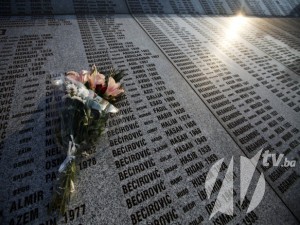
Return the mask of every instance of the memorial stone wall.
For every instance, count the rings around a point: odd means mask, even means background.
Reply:
[[[167,1],[123,0],[68,0],[64,1],[50,0],[1,1],[0,14],[0,89],[1,108],[0,115],[0,224],[75,225],[163,225],[167,224],[186,225],[210,224],[277,225],[291,225],[300,223],[300,168],[299,164],[300,150],[300,38],[299,1],[215,0]],[[79,174],[76,183],[76,191],[65,214],[61,216],[47,212],[60,165],[66,157],[66,152],[56,144],[55,133],[61,119],[57,110],[62,100],[54,95],[51,81],[67,71],[86,69],[94,64],[104,72],[112,67],[125,71],[123,82],[126,93],[116,105],[121,112],[111,115],[106,125],[106,133],[97,145],[89,150],[90,156],[78,160],[77,167]],[[276,166],[269,157],[269,167],[260,163],[255,171],[244,203],[240,205],[240,155],[252,159],[261,149],[266,150],[278,157],[282,154],[289,160],[295,160],[295,167]],[[227,170],[233,166],[234,202],[234,214],[230,216],[221,212],[210,218]],[[224,159],[212,195],[208,198],[205,188],[205,179],[210,168],[220,159]],[[257,208],[247,214],[247,210],[261,173],[265,175],[266,185],[264,196]],[[240,12],[253,17],[233,16]]]

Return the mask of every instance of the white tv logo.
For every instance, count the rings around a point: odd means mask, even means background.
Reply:
[[[209,220],[218,212],[220,212],[229,215],[233,216],[233,157],[232,157],[227,171],[212,211]],[[245,198],[247,192],[256,167],[262,151],[261,149],[252,159],[245,158],[247,157],[240,156],[240,204],[242,204]],[[251,212],[258,206],[262,199],[265,191],[265,182],[264,175],[261,173],[254,192],[248,208],[247,213]],[[209,171],[206,178],[205,184],[205,188],[208,199],[210,198],[211,194],[223,161],[225,159],[220,159],[215,163]]]

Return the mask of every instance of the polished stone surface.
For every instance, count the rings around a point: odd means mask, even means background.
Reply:
[[[136,1],[130,1],[111,6],[115,11],[123,14],[95,14],[93,5],[105,1],[86,1],[91,5],[82,13],[73,14],[80,1],[65,1],[66,6],[54,9],[55,13],[64,12],[69,5],[71,15],[16,16],[0,17],[0,88],[1,92],[0,199],[0,221],[4,224],[134,224],[299,224],[300,185],[299,181],[300,105],[300,52],[299,18],[277,18],[202,16],[194,14],[152,14],[125,14],[127,11],[136,12],[133,8]],[[55,144],[54,137],[59,116],[55,106],[61,101],[53,96],[51,80],[64,71],[86,69],[94,63],[104,71],[112,67],[125,70],[126,76],[123,81],[127,96],[115,105],[121,109],[119,115],[111,116],[107,124],[107,133],[96,147],[97,151],[87,158],[79,160],[77,165],[79,174],[76,184],[76,193],[70,204],[67,214],[61,217],[47,214],[47,205],[50,200],[59,165],[65,159],[65,152]],[[261,149],[280,154],[289,160],[296,160],[296,166],[292,168],[279,166],[262,167],[260,161],[249,188],[247,198],[250,202],[258,180],[258,174],[263,173],[267,183],[263,199],[255,210],[246,215],[247,207],[238,208],[240,192],[240,156],[252,157]],[[234,157],[234,216],[229,217],[219,213],[210,219],[210,214],[229,163]],[[216,161],[224,158],[224,170],[220,173],[215,193],[207,200],[204,185],[206,174]],[[161,3],[161,7],[170,9],[171,1]],[[148,1],[143,6],[143,13],[147,13],[145,5],[156,5]]]
[[[116,13],[143,13],[166,14],[188,14],[211,15],[233,15],[242,11],[244,14],[260,16],[300,16],[300,1],[298,0],[275,1],[269,0],[150,0],[70,0],[33,0],[1,0],[0,15],[47,15],[51,14],[55,15],[60,14],[68,14],[107,13],[111,14]]]

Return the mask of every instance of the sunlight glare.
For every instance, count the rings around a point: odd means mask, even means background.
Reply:
[[[247,23],[247,18],[241,14],[236,15],[238,16],[233,17],[229,23],[229,27],[225,30],[225,37],[226,41],[230,40],[234,40],[238,38],[239,36],[240,31],[244,29],[245,27],[246,21]]]

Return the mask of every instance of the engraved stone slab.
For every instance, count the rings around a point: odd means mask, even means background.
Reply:
[[[67,0],[63,1],[55,0],[37,0],[33,1],[27,0],[2,0],[1,2],[0,15],[50,15],[65,14],[98,13],[102,14],[121,13],[138,13],[171,14],[225,15],[234,15],[241,12],[248,15],[265,16],[300,16],[300,11],[299,7],[300,1],[298,0],[281,1],[259,0],[200,0],[157,0],[153,1],[143,0],[86,0],[82,1],[78,0]]]
[[[129,14],[106,15],[77,13],[77,15],[62,15],[23,17],[1,17],[0,56],[1,121],[0,170],[0,221],[5,224],[151,224],[299,224],[299,131],[300,127],[299,56],[299,32],[292,28],[299,23],[299,19],[277,19],[217,17],[201,17],[197,15]],[[51,80],[65,71],[86,69],[95,63],[102,71],[113,67],[125,70],[124,86],[127,94],[116,105],[121,111],[110,117],[107,123],[107,132],[99,144],[90,150],[90,156],[79,160],[77,166],[79,173],[76,183],[76,192],[65,215],[60,217],[46,213],[58,172],[58,168],[67,154],[55,144],[55,128],[60,121],[57,106],[61,99],[55,98],[52,92]],[[240,206],[240,156],[252,157],[263,148],[297,162],[294,168],[286,168],[273,166],[265,167],[259,164],[251,182],[244,205]],[[220,213],[209,219],[232,157],[234,178],[234,215],[230,216]],[[257,208],[250,213],[246,213],[261,171],[267,182],[264,198]],[[207,172],[219,159],[224,159],[213,193],[208,200],[204,185]],[[83,11],[93,13],[93,2],[89,2],[91,11]]]

